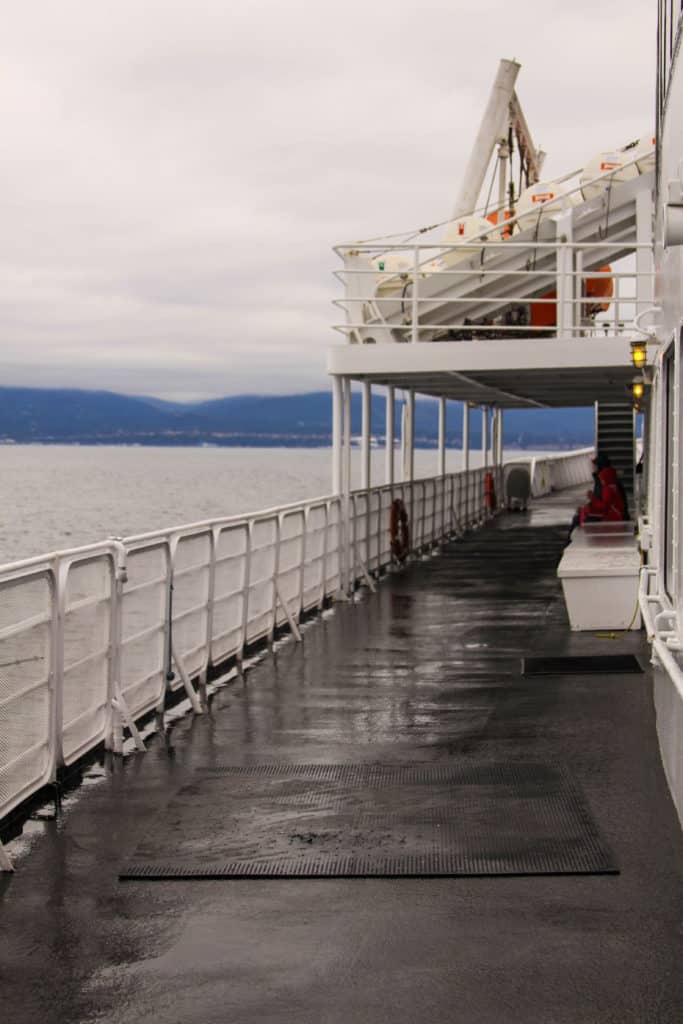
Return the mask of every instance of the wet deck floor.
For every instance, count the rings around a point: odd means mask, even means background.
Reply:
[[[470,1024],[680,1021],[683,1003],[683,840],[658,761],[649,675],[522,677],[519,658],[526,654],[635,652],[648,665],[642,633],[617,641],[569,633],[556,571],[570,504],[565,498],[540,502],[529,516],[508,516],[383,582],[377,592],[308,626],[302,646],[288,643],[213,697],[210,715],[180,719],[167,738],[153,738],[146,754],[128,757],[69,800],[61,823],[48,823],[12,878],[0,882],[1,1015],[4,1024],[80,1022],[186,1024],[441,1022]],[[117,874],[154,818],[201,764],[462,762],[469,758],[514,763],[528,760],[569,766],[621,868],[618,876],[119,882]]]

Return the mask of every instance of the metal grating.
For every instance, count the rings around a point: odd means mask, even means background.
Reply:
[[[193,879],[484,876],[618,873],[614,860],[602,840],[578,787],[563,769],[545,764],[467,764],[427,765],[274,765],[204,769],[190,785],[184,786],[139,845],[132,861],[119,874],[120,879]]]
[[[522,659],[522,675],[596,674],[629,674],[638,673],[642,674],[643,670],[637,658],[631,654],[615,655],[581,656],[532,657]]]

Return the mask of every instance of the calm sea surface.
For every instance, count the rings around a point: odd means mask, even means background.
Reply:
[[[126,536],[151,530],[228,515],[251,512],[293,501],[331,493],[331,449],[180,448],[57,446],[0,446],[0,564],[42,553],[98,541],[113,535]],[[437,452],[417,450],[415,454],[416,476],[432,476],[437,471]],[[373,480],[383,483],[384,451],[373,451]],[[460,469],[460,451],[448,451],[447,471]],[[354,471],[358,472],[358,454],[353,452]]]

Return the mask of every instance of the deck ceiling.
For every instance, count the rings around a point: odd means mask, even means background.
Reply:
[[[346,345],[329,351],[328,368],[329,373],[403,389],[413,389],[418,393],[479,404],[490,404],[505,407],[563,407],[592,405],[595,401],[620,402],[630,396],[630,384],[636,372],[631,364],[629,339],[604,337],[585,339],[507,339],[488,341],[384,345]]]

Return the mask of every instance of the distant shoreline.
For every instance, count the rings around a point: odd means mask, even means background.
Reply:
[[[260,439],[244,439],[208,441],[192,441],[186,438],[175,440],[162,439],[134,440],[99,439],[87,438],[76,440],[41,438],[33,440],[18,440],[0,437],[0,448],[39,447],[73,447],[94,448],[105,447],[128,448],[173,448],[195,450],[225,448],[252,449],[332,449],[331,439],[315,441],[310,439],[287,437],[272,437]],[[504,443],[505,451],[567,451],[590,446],[593,442],[580,439],[565,441],[539,439],[530,439],[529,444]],[[438,445],[434,439],[415,439],[415,449],[437,451]],[[462,442],[460,438],[446,441],[446,449],[462,451]],[[475,437],[472,441],[471,450],[481,450],[481,440]],[[385,445],[372,446],[372,451],[385,451]],[[359,451],[358,446],[354,445],[352,450]]]

